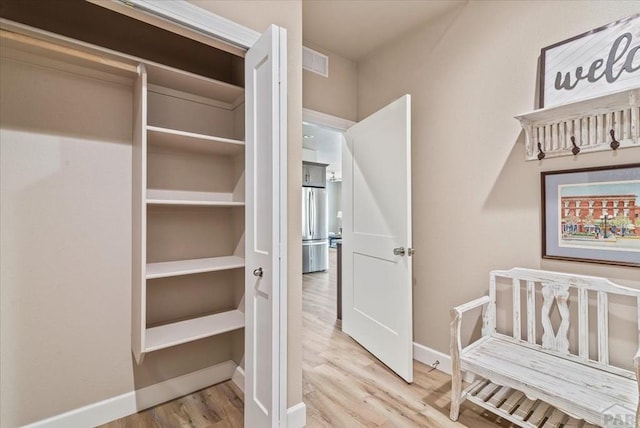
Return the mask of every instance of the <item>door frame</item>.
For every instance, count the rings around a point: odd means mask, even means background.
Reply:
[[[232,53],[244,57],[244,53],[256,43],[262,34],[254,30],[201,8],[185,0],[165,0],[160,3],[152,0],[87,0],[93,3],[136,19]],[[280,251],[279,258],[279,282],[272,287],[278,287],[279,300],[278,331],[279,343],[273,344],[278,350],[278,361],[273,361],[273,370],[278,373],[279,425],[287,428],[289,416],[297,413],[298,405],[293,406],[290,412],[287,406],[288,399],[287,378],[288,363],[287,359],[288,341],[287,316],[288,311],[287,274],[288,267],[287,254],[287,209],[288,205],[287,190],[288,177],[287,158],[287,83],[280,85],[280,121],[280,134],[278,147],[280,155],[280,166],[278,174],[279,188],[279,244]],[[287,49],[280,49],[279,70],[281,82],[286,82],[287,56]]]
[[[333,129],[344,133],[347,129],[356,124],[356,122],[347,119],[313,110],[305,108],[303,108],[303,123],[307,123]]]

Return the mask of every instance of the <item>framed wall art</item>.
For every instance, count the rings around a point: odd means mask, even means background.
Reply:
[[[545,172],[541,172],[542,216],[542,257],[548,259],[578,261],[640,267],[640,163],[614,166]]]
[[[640,86],[640,14],[636,14],[552,45],[542,49],[540,60],[540,108],[565,104],[629,89]]]

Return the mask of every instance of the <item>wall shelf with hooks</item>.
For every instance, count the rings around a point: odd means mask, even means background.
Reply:
[[[541,160],[545,158],[564,156],[576,156],[580,154],[633,147],[640,147],[640,87],[568,104],[541,109],[516,116],[525,132],[526,160]]]

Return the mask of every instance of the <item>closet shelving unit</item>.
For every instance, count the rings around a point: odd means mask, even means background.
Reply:
[[[245,166],[244,121],[244,88],[124,54],[14,24],[5,24],[0,30],[4,57],[49,67],[132,87],[133,102],[132,199],[132,349],[139,364],[146,353],[212,336],[243,329],[245,321],[244,310],[244,170]],[[216,343],[225,344],[239,360],[237,346],[241,341],[234,336]]]
[[[133,199],[134,210],[133,351],[139,363],[146,353],[244,328],[245,319],[243,307],[244,255],[244,88],[154,63],[141,63],[134,91]],[[188,304],[177,304],[178,309],[164,297],[164,303],[159,304],[161,314],[154,313],[158,308],[153,307],[155,288],[172,288],[172,296],[195,300],[193,307]]]

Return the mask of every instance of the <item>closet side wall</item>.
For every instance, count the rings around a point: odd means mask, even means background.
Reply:
[[[3,59],[1,66],[0,142],[1,198],[0,204],[1,234],[1,386],[2,408],[0,426],[12,427],[32,422],[133,389],[132,366],[130,347],[131,219],[131,164],[132,90],[128,87]]]

